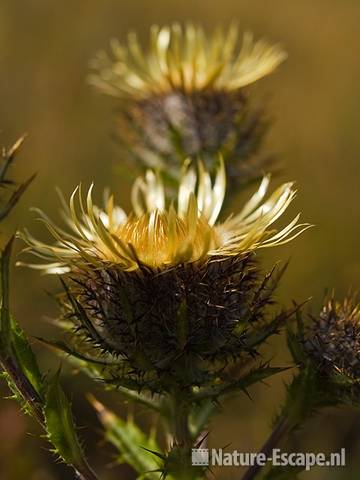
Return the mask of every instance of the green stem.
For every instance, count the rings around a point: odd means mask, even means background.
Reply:
[[[98,480],[98,478],[95,473],[88,464],[84,464],[81,468],[76,469],[76,474],[79,480]]]
[[[12,357],[7,356],[5,359],[0,359],[0,364],[3,369],[11,379],[14,386],[19,394],[23,399],[27,406],[29,411],[42,427],[45,428],[45,423],[42,408],[42,400],[29,381],[15,362]]]
[[[0,364],[3,369],[11,379],[18,392],[26,404],[31,414],[46,432],[46,428],[42,405],[42,400],[37,393],[27,378],[11,357],[7,357],[4,359],[0,359]],[[84,458],[81,466],[69,465],[74,471],[79,480],[98,480],[96,475],[88,464]]]
[[[284,414],[278,421],[270,435],[265,443],[261,449],[259,453],[264,453],[266,456],[268,458],[272,451],[279,443],[283,438],[283,437],[289,433],[290,429],[290,425],[289,418]],[[248,469],[242,479],[243,480],[251,480],[255,479],[257,475],[260,471],[262,467],[256,463]]]
[[[178,446],[183,447],[187,446],[191,446],[191,436],[189,426],[189,407],[186,400],[186,397],[181,391],[175,390],[172,396],[171,408],[173,443]]]
[[[193,480],[198,477],[200,472],[194,469],[191,464],[191,451],[194,441],[191,434],[189,424],[191,409],[191,403],[186,392],[177,389],[172,392],[170,399],[170,405],[168,421],[172,438],[172,443],[171,450],[168,457],[169,463],[169,476],[175,480]]]
[[[189,428],[189,409],[187,404],[183,401],[175,399],[174,406],[174,443],[179,446],[184,447],[191,447],[192,443],[191,436]]]

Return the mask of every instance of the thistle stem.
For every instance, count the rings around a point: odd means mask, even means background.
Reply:
[[[20,395],[26,403],[29,410],[33,416],[44,430],[46,431],[46,426],[42,406],[42,400],[29,381],[17,365],[13,358],[7,357],[0,360],[0,364],[4,371],[8,374]],[[81,467],[70,464],[68,466],[73,468],[77,478],[80,480],[98,480],[98,478],[84,458]]]
[[[188,406],[184,400],[175,399],[174,406],[174,442],[178,445],[182,447],[190,447],[192,442],[189,427],[189,411]]]
[[[12,357],[8,357],[0,361],[0,363],[3,369],[9,376],[12,380],[21,397],[23,398],[32,414],[34,417],[43,428],[45,428],[45,423],[42,410],[41,403],[41,399],[31,384],[18,367],[14,361]]]
[[[170,409],[168,410],[167,423],[169,425],[171,434],[171,450],[169,456],[169,475],[176,480],[193,480],[198,477],[198,472],[195,472],[191,464],[191,449],[193,445],[193,440],[189,426],[189,420],[191,408],[191,404],[186,391],[177,389],[174,389],[169,398],[169,403]]]
[[[284,414],[278,421],[273,430],[261,449],[259,453],[264,453],[268,458],[271,451],[272,453],[273,448],[277,446],[283,437],[289,432],[290,428],[290,423],[288,417]],[[256,463],[248,469],[242,479],[243,480],[251,480],[255,479],[262,467]]]
[[[86,464],[80,469],[75,469],[77,477],[80,480],[98,480],[98,478],[95,473],[91,468],[90,466]]]

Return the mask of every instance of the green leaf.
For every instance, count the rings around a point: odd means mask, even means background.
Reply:
[[[42,424],[43,422],[41,393],[42,381],[40,373],[35,358],[27,341],[25,336],[10,315],[9,300],[9,269],[12,246],[14,238],[13,236],[8,242],[1,256],[1,301],[0,328],[0,363],[5,372],[5,377],[10,389],[14,394],[14,398],[20,403],[25,411],[33,416]]]
[[[161,410],[161,406],[159,402],[155,399],[148,395],[139,393],[133,390],[128,389],[124,387],[118,387],[117,390],[118,392],[130,401],[134,402],[140,405],[142,405],[154,411],[158,412]]]
[[[11,237],[4,249],[1,256],[1,292],[2,302],[1,306],[0,327],[0,332],[1,350],[9,355],[11,348],[11,343],[10,334],[11,326],[9,304],[9,267],[12,248],[14,237]]]
[[[77,319],[81,322],[84,327],[89,333],[92,338],[97,341],[101,344],[104,341],[90,320],[86,312],[82,306],[73,295],[65,281],[60,277],[60,281],[64,289],[69,302],[70,303],[74,313],[76,314]]]
[[[22,391],[20,385],[24,388],[27,380],[40,398],[42,395],[42,377],[34,354],[28,342],[25,334],[15,320],[10,316],[9,301],[9,265],[14,237],[12,237],[7,244],[1,256],[1,290],[2,296],[0,332],[1,332],[1,355],[3,366],[7,370],[9,375],[8,380],[11,385],[12,381],[17,390]],[[29,391],[30,398],[33,395]]]
[[[8,149],[4,149],[2,155],[3,161],[0,167],[0,184],[5,183],[7,182],[6,177],[8,171],[18,151],[25,139],[27,135],[26,134],[22,136],[14,143],[14,145]]]
[[[10,149],[3,149],[2,154],[2,162],[0,166],[0,187],[6,187],[13,186],[14,182],[6,177],[9,169],[12,164],[17,153],[19,149],[26,137],[26,135],[21,136]],[[11,194],[9,199],[0,206],[0,221],[7,217],[35,177],[33,174],[28,180],[21,184],[17,186],[15,190]]]
[[[247,393],[247,388],[254,384],[264,381],[267,378],[275,374],[288,370],[289,367],[272,367],[266,364],[265,364],[251,370],[239,379],[232,382],[228,382],[214,386],[214,387],[207,388],[193,394],[194,401],[206,399],[216,399],[220,396],[226,394],[233,393],[240,390]]]
[[[55,451],[65,463],[72,464],[78,467],[83,465],[84,461],[84,455],[76,430],[71,410],[71,406],[62,389],[59,383],[60,369],[50,381],[46,393],[46,401],[44,409],[46,428],[50,442],[54,445]]]
[[[306,363],[306,357],[303,346],[304,342],[304,324],[301,313],[300,308],[296,312],[296,328],[294,329],[293,325],[289,322],[287,325],[287,344],[291,354],[296,364],[302,364]]]
[[[35,356],[24,332],[13,318],[11,320],[11,337],[12,349],[18,364],[22,371],[40,397],[43,395],[43,379]]]
[[[95,399],[91,399],[92,404],[96,408],[100,420],[105,430],[106,439],[115,446],[120,453],[119,462],[125,462],[132,466],[136,472],[142,476],[146,474],[146,479],[159,480],[159,474],[155,473],[159,468],[158,462],[150,452],[156,452],[161,456],[161,451],[153,435],[149,435],[144,432],[135,424],[133,420],[124,420],[108,409]]]
[[[287,388],[287,393],[286,402],[282,410],[281,415],[285,415],[289,418],[289,422],[292,430],[299,428],[307,419],[313,415],[320,409],[327,406],[333,406],[338,404],[339,400],[336,394],[329,389],[327,380],[321,377],[312,363],[309,361],[301,369],[299,373],[295,376],[290,384]]]
[[[277,315],[274,320],[267,324],[262,328],[258,330],[254,333],[249,333],[245,341],[245,348],[251,351],[257,347],[262,344],[271,336],[278,333],[283,326],[286,322],[289,317],[293,314],[293,311],[285,311]]]
[[[42,337],[35,337],[38,341],[50,348],[61,352],[76,359],[86,363],[94,364],[100,366],[118,366],[120,362],[113,360],[108,360],[100,358],[96,358],[82,353],[79,351],[74,350],[71,346],[66,343],[62,341],[54,340],[54,341],[41,338]]]
[[[122,387],[128,389],[126,390],[140,391],[146,388],[154,393],[159,393],[162,388],[160,382],[157,380],[141,379],[129,378],[129,376],[118,376],[111,379],[105,379],[104,382],[110,387],[118,389]]]
[[[9,199],[0,209],[0,221],[7,217],[8,215],[15,206],[22,196],[28,187],[32,182],[37,174],[34,174],[25,182],[19,185],[16,190],[12,193],[10,198]]]
[[[202,433],[208,422],[210,417],[212,416],[218,407],[218,405],[212,400],[205,400],[205,401],[193,409],[190,419],[190,429],[192,437],[195,441],[199,436]]]

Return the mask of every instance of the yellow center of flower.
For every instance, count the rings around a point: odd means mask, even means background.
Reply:
[[[135,182],[132,193],[133,213],[128,216],[121,208],[114,205],[113,196],[109,197],[104,210],[100,209],[93,204],[91,187],[84,202],[80,186],[75,190],[64,213],[70,231],[66,231],[53,223],[46,215],[41,213],[44,222],[57,242],[50,245],[39,241],[26,232],[22,236],[33,253],[47,262],[30,266],[45,270],[49,273],[64,273],[79,268],[101,268],[106,264],[113,264],[126,271],[136,270],[143,264],[153,269],[214,258],[242,255],[260,248],[270,247],[287,243],[309,228],[309,224],[298,224],[299,214],[279,232],[270,228],[288,207],[295,195],[292,183],[283,184],[262,204],[269,182],[269,176],[265,176],[258,189],[239,213],[222,222],[217,221],[225,195],[225,168],[221,159],[214,181],[200,162],[197,174],[189,162],[185,162],[179,187],[176,205],[167,206],[165,188],[160,175],[149,171]]]
[[[122,225],[116,231],[113,238],[128,246],[143,264],[154,267],[198,260],[205,256],[210,249],[218,248],[219,243],[215,229],[211,227],[205,218],[200,216],[190,223],[188,218],[183,219],[176,214],[174,208],[167,211],[157,210],[144,214],[138,218],[132,216]],[[106,259],[111,259],[111,252],[107,251],[105,255]]]

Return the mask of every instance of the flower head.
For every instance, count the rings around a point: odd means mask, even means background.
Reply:
[[[320,369],[325,372],[340,373],[344,374],[350,378],[360,380],[360,307],[353,296],[345,298],[344,302],[339,302],[332,298],[326,302],[318,318],[315,318],[308,333],[305,343],[305,348],[310,355],[316,362]]]
[[[176,382],[184,387],[210,384],[228,364],[244,358],[246,366],[254,358],[258,344],[276,331],[284,318],[282,314],[267,324],[265,307],[272,302],[272,293],[278,280],[270,275],[262,276],[256,265],[253,253],[257,249],[286,243],[308,228],[308,224],[298,224],[298,216],[278,232],[270,228],[288,206],[295,194],[292,184],[283,184],[263,203],[270,177],[264,177],[258,190],[238,213],[221,222],[217,221],[225,194],[225,179],[224,166],[221,160],[214,181],[200,162],[197,170],[185,162],[176,203],[167,205],[161,176],[151,170],[135,182],[132,193],[133,213],[127,216],[122,209],[114,205],[113,197],[108,197],[105,209],[101,210],[93,204],[91,187],[84,201],[79,187],[73,194],[64,215],[70,231],[57,227],[42,213],[42,218],[57,242],[50,245],[37,240],[27,233],[23,234],[29,250],[47,262],[34,266],[50,273],[65,274],[70,286],[61,301],[65,317],[76,329],[69,341],[77,356],[99,367],[97,375],[122,385],[165,392]]]
[[[278,232],[269,228],[286,210],[296,194],[292,183],[283,184],[262,204],[269,185],[269,176],[265,176],[256,192],[239,213],[231,216],[221,223],[217,221],[225,195],[225,174],[223,162],[221,160],[214,183],[203,165],[199,162],[199,172],[185,163],[178,192],[177,204],[166,205],[165,188],[160,175],[152,170],[147,171],[145,178],[139,178],[135,181],[132,192],[133,213],[128,215],[119,207],[114,205],[113,196],[108,197],[104,211],[93,205],[91,185],[84,202],[80,186],[72,194],[69,205],[63,213],[69,228],[69,232],[57,226],[42,213],[41,217],[56,240],[57,244],[46,244],[35,239],[29,234],[22,235],[31,251],[49,262],[37,267],[46,269],[48,273],[69,272],[75,268],[108,265],[114,265],[125,271],[135,270],[142,266],[159,269],[186,263],[202,262],[211,259],[243,255],[257,249],[279,245],[290,241],[308,228],[309,224],[298,224],[299,214],[285,227]]]
[[[183,27],[174,24],[161,28],[153,25],[150,35],[150,45],[147,51],[142,48],[135,33],[130,34],[126,46],[116,41],[112,42],[112,57],[102,51],[92,63],[95,73],[91,75],[90,82],[103,92],[120,98],[120,107],[118,113],[118,134],[125,145],[131,145],[132,157],[138,164],[166,169],[168,173],[178,178],[179,163],[187,156],[194,158],[199,154],[213,170],[219,150],[226,155],[226,165],[228,177],[239,183],[259,174],[259,165],[265,161],[256,157],[260,141],[266,130],[267,122],[263,117],[261,108],[251,108],[244,88],[274,71],[287,55],[278,45],[272,45],[263,40],[255,41],[249,32],[244,35],[241,47],[238,46],[239,34],[237,26],[233,24],[226,30],[218,29],[208,36],[201,27],[187,24]]]

